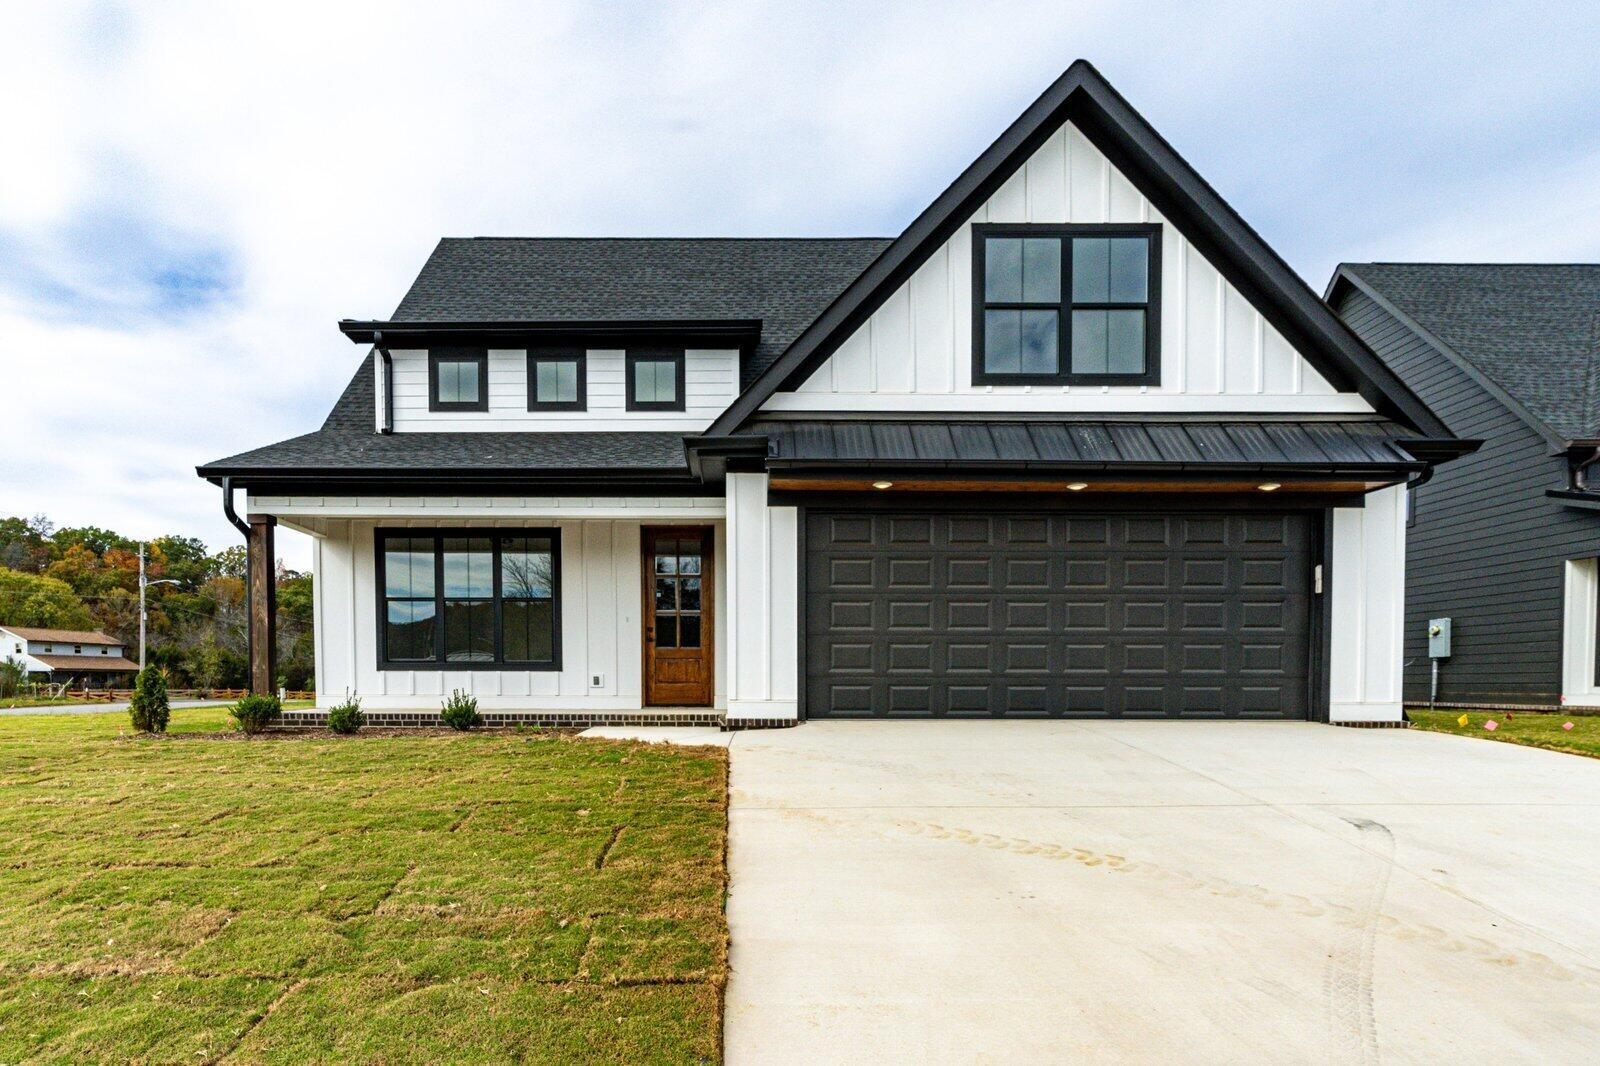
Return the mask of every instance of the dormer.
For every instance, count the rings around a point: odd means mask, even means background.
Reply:
[[[430,323],[395,321],[342,321],[341,330],[354,341],[374,345],[374,419],[377,432],[569,432],[575,429],[697,432],[706,428],[739,393],[742,361],[760,344],[763,324],[757,319],[695,321]]]

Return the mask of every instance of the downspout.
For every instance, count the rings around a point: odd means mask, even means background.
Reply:
[[[1587,492],[1591,491],[1588,481],[1590,468],[1600,461],[1600,447],[1569,445],[1568,451],[1569,463],[1569,487],[1571,491]]]
[[[223,507],[225,515],[230,522],[245,537],[248,557],[250,537],[250,526],[238,516],[233,503],[234,496],[232,477],[222,477]],[[252,663],[253,639],[251,623],[251,585],[247,565],[247,572],[243,581],[244,593],[246,644],[246,664]]]
[[[382,362],[383,370],[383,400],[382,418],[379,430],[380,434],[393,434],[393,391],[392,387],[393,375],[392,357],[388,349],[383,343],[381,331],[375,331],[374,336],[374,350]]]

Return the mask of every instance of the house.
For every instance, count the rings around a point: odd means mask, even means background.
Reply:
[[[441,699],[459,688],[506,721],[653,721],[758,726],[834,717],[1072,716],[1278,718],[1389,724],[1400,721],[1405,485],[1469,449],[1092,68],[1077,61],[895,239],[444,239],[389,319],[339,324],[368,354],[320,430],[201,466],[251,545],[252,685],[271,687],[272,536],[278,522],[314,537],[318,706],[357,694],[377,721],[434,721]]]
[[[72,684],[84,688],[104,688],[129,679],[128,675],[138,670],[138,666],[127,658],[125,644],[100,631],[82,631],[0,625],[0,660],[9,660],[21,664],[26,674],[33,680]]]
[[[1366,263],[1341,265],[1328,287],[1328,298],[1353,329],[1458,435],[1483,440],[1480,452],[1445,468],[1411,493],[1408,528],[1405,695],[1410,702],[1426,702],[1433,694],[1427,630],[1432,619],[1450,620],[1450,655],[1439,660],[1437,701],[1470,706],[1600,706],[1596,633],[1600,546],[1600,402],[1600,265]]]

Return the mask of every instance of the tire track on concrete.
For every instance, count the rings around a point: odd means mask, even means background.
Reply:
[[[1395,840],[1387,826],[1369,819],[1348,817],[1343,820],[1369,837],[1376,847],[1368,851],[1370,875],[1362,899],[1354,909],[1351,922],[1338,924],[1338,935],[1325,965],[1324,988],[1328,1029],[1330,1037],[1330,1062],[1378,1063],[1380,1056],[1373,987],[1377,936],[1383,917],[1383,909],[1394,867]]]

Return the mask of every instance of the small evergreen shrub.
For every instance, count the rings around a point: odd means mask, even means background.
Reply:
[[[130,703],[129,712],[133,727],[140,732],[153,733],[165,733],[171,715],[165,674],[160,667],[149,665],[138,673]]]
[[[460,731],[466,731],[482,724],[482,718],[477,709],[477,699],[458,690],[453,691],[451,695],[444,703],[441,710],[441,720],[450,728]]]
[[[328,727],[336,733],[347,735],[356,733],[365,723],[365,716],[360,706],[360,698],[348,697],[345,701],[331,708],[328,713]]]
[[[281,712],[281,701],[274,695],[246,695],[230,708],[230,713],[237,723],[241,731],[247,734],[256,734],[262,732],[270,722],[277,718]]]

